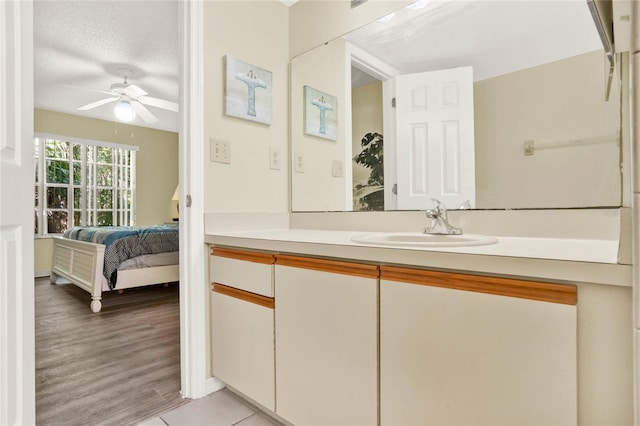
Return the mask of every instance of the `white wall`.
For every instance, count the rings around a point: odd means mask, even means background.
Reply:
[[[632,313],[631,288],[627,287],[595,285],[578,285],[578,424],[583,426],[618,425],[634,425],[633,412],[633,344],[631,336]]]
[[[205,136],[203,156],[204,166],[204,213],[219,212],[287,212],[289,207],[287,154],[289,121],[288,116],[288,8],[277,1],[212,1],[204,3],[204,102]],[[224,115],[224,55],[228,55],[272,72],[273,84],[273,106],[272,125],[267,125]],[[231,164],[214,163],[210,161],[210,139],[228,141],[231,147]],[[269,168],[269,148],[278,149],[282,159],[280,171]]]
[[[476,166],[476,196],[478,208],[512,208],[617,206],[621,204],[620,147],[617,143],[578,146],[537,151],[531,156],[524,156],[524,140],[534,140],[534,144],[570,140],[576,140],[616,134],[620,127],[620,85],[614,83],[609,101],[605,102],[605,71],[602,51],[596,51],[474,83]]]
[[[345,78],[347,66],[345,56],[345,42],[341,38],[328,43],[291,60],[291,131],[292,179],[291,183],[292,193],[292,210],[319,211],[335,211],[350,210],[352,206],[347,195],[346,179],[350,180],[350,176],[332,177],[332,161],[341,161],[344,169],[347,162],[351,162],[350,136],[347,132],[345,111],[346,89]],[[304,103],[303,86],[308,86],[337,97],[337,109],[338,135],[335,141],[304,134]],[[304,172],[297,172],[294,166],[297,154],[303,156]]]
[[[290,57],[294,57],[315,47],[330,41],[392,12],[398,10],[416,0],[372,0],[351,9],[350,1],[302,0],[290,7]]]

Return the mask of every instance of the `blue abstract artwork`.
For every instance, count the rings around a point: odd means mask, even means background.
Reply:
[[[304,86],[304,133],[306,134],[320,137],[335,141],[337,137],[338,130],[337,125],[337,97],[323,92],[308,86]]]
[[[225,114],[231,116],[271,125],[272,121],[272,72],[237,59],[226,54],[225,103]]]

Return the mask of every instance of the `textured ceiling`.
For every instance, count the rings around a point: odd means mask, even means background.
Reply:
[[[34,50],[35,104],[37,108],[114,121],[113,104],[107,104],[88,111],[77,111],[78,107],[110,96],[99,92],[109,90],[111,84],[121,82],[118,69],[127,68],[134,72],[129,82],[140,87],[153,97],[178,102],[179,95],[178,50],[178,0],[87,1],[37,0],[34,4]],[[404,72],[469,65],[474,65],[476,80],[600,48],[594,26],[584,1],[443,2],[434,1],[419,11],[403,10],[392,20],[384,24],[374,23],[348,35],[347,39],[390,63]],[[160,121],[150,125],[138,118],[131,124],[171,131],[178,131],[178,114],[154,107],[147,107]],[[293,2],[281,0],[285,5]]]
[[[540,0],[496,1],[442,1],[432,0],[421,9],[402,8],[387,22],[374,22],[346,35],[345,39],[400,70],[403,74],[473,65],[475,79],[480,80],[600,49],[602,45],[585,1],[544,1]]]
[[[179,101],[178,32],[178,1],[131,1],[54,1],[36,0],[34,4],[34,54],[35,106],[38,108],[111,121],[115,121],[113,102],[88,111],[77,111],[78,107],[110,96],[98,91],[108,91],[111,84],[123,81],[117,71],[122,68],[127,68],[134,72],[128,82],[141,87],[149,96],[175,102]],[[158,123],[148,124],[137,117],[132,124],[142,126],[178,132],[178,113],[154,107],[147,107],[158,119]]]

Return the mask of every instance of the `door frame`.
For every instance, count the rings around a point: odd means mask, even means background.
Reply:
[[[204,244],[203,187],[203,95],[202,91],[203,73],[203,1],[180,1],[179,6],[179,31],[182,50],[180,58],[180,100],[182,104],[180,116],[179,177],[185,191],[181,191],[184,206],[187,194],[192,198],[192,206],[181,210],[180,283],[181,394],[185,398],[199,398],[224,386],[218,379],[208,377],[208,345],[206,317],[208,295],[205,273],[206,248]],[[0,340],[20,354],[21,365],[11,364],[10,360],[0,357],[0,371],[17,368],[15,379],[10,381],[5,374],[0,376],[0,423],[35,424],[35,370],[34,293],[32,288],[21,293],[21,302],[13,307],[0,304],[0,315],[20,330],[19,334],[0,326]],[[12,2],[0,4],[0,20],[15,18],[20,24],[20,37],[2,37],[7,43],[0,43],[0,76],[4,76],[10,69],[14,100],[19,98],[25,114],[11,115],[9,109],[0,105],[0,119],[6,127],[1,136],[0,146],[7,142],[6,137],[24,134],[21,142],[30,152],[33,141],[33,41],[33,0],[13,1],[13,9],[6,6]],[[16,266],[33,271],[33,258],[19,260]],[[23,241],[25,248],[33,252],[34,241]],[[11,404],[11,421],[6,410]]]
[[[382,101],[384,137],[384,204],[385,210],[395,210],[397,206],[397,197],[394,191],[394,186],[397,182],[396,149],[396,121],[395,108],[393,104],[395,96],[395,76],[402,74],[399,70],[347,41],[345,45],[346,59],[346,75],[345,80],[347,85],[345,107],[347,130],[345,172],[345,176],[351,176],[353,151],[352,147],[351,122],[352,118],[351,97],[351,65],[382,81]],[[347,179],[348,193],[352,194],[352,180]]]
[[[33,218],[33,203],[22,199],[11,206],[6,203],[20,191],[30,188],[29,192],[33,195],[33,116],[34,112],[33,81],[33,1],[0,2],[0,112],[0,168],[4,179],[0,191],[0,261],[3,265],[0,276],[0,424],[22,425],[35,424],[35,377],[34,242],[33,219],[24,222],[24,218]],[[20,180],[19,186],[11,183],[15,179]],[[28,174],[30,179],[26,183],[24,179]]]
[[[181,353],[181,392],[183,397],[195,399],[200,398],[225,386],[218,379],[210,377],[208,361],[210,352],[207,326],[208,290],[206,277],[207,253],[204,238],[204,164],[202,160],[202,154],[204,147],[204,65],[203,43],[204,39],[204,1],[179,1],[179,28],[181,52],[180,62],[180,106],[179,157],[180,206],[186,206],[179,211],[180,235],[180,331]]]

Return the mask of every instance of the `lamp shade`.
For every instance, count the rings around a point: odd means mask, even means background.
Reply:
[[[179,201],[179,184],[176,188],[172,197],[172,201]]]
[[[117,119],[124,122],[131,122],[135,118],[136,114],[134,108],[129,101],[125,100],[121,100],[115,105],[114,112]]]

